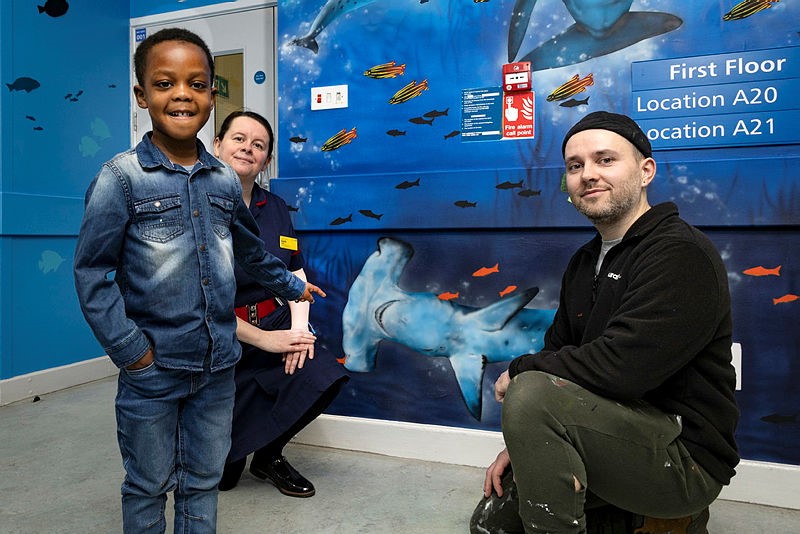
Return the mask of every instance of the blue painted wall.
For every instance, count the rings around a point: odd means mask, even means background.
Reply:
[[[561,273],[572,252],[593,234],[586,221],[571,208],[561,187],[561,141],[567,128],[589,111],[604,109],[635,115],[633,92],[650,82],[633,79],[634,65],[673,59],[679,63],[695,56],[747,53],[762,49],[791,57],[791,72],[768,82],[783,91],[781,116],[796,117],[800,109],[791,87],[798,82],[800,6],[783,1],[743,19],[723,20],[737,2],[634,1],[631,12],[659,12],[635,17],[677,18],[681,25],[653,38],[635,38],[640,23],[612,35],[628,42],[612,53],[597,55],[599,45],[568,34],[575,21],[561,0],[530,1],[531,20],[517,26],[511,15],[514,1],[408,0],[354,2],[324,15],[338,0],[307,2],[279,1],[279,177],[271,186],[298,210],[293,214],[314,279],[330,296],[311,310],[326,343],[344,359],[347,331],[341,319],[354,296],[349,288],[368,271],[363,267],[383,237],[405,241],[415,251],[398,278],[397,291],[447,298],[455,305],[482,308],[534,286],[541,290],[528,306],[550,310],[556,305]],[[702,228],[717,245],[728,268],[734,306],[734,341],[742,345],[742,390],[737,393],[743,415],[737,438],[744,458],[800,465],[800,392],[796,378],[800,365],[799,301],[789,300],[800,293],[800,187],[796,173],[800,152],[795,121],[784,132],[791,142],[655,151],[660,170],[649,194],[651,202],[675,201],[686,219]],[[506,363],[488,364],[483,379],[483,406],[479,419],[468,412],[448,358],[428,356],[395,339],[379,343],[374,370],[356,374],[331,409],[338,414],[498,430],[499,408],[492,395],[493,382]],[[512,59],[533,59],[534,139],[472,142],[463,136],[462,105],[465,90],[500,87],[509,52]],[[312,87],[348,85],[349,107],[311,112]],[[571,98],[585,102],[561,107],[568,99],[548,101],[545,97],[576,74],[582,79],[591,74],[595,83]],[[391,61],[406,68],[400,76],[377,79],[364,75],[368,69]],[[392,104],[389,99],[413,80],[428,87],[403,103]],[[752,276],[743,272],[760,265],[773,270],[780,265],[780,275]],[[558,53],[545,54],[547,40],[561,33]],[[497,265],[498,272],[476,278],[475,270]],[[509,50],[509,32],[520,38],[519,51]],[[313,36],[318,52],[296,44],[310,44]],[[435,327],[436,318],[418,328]],[[580,54],[597,54],[584,62]],[[499,294],[516,285],[505,298]],[[739,108],[739,115],[756,108]],[[376,321],[364,313],[363,322]]]
[[[115,0],[90,4],[71,1],[63,14],[58,9],[59,2],[35,2],[16,0],[2,3],[0,10],[0,73],[3,84],[0,94],[0,115],[2,130],[2,156],[0,261],[0,379],[7,378],[103,355],[82,318],[73,287],[71,269],[74,245],[82,211],[83,193],[104,160],[129,146],[128,0]],[[48,8],[41,13],[36,4]]]
[[[166,13],[187,9],[202,7],[221,3],[225,3],[225,0],[130,0],[130,16],[133,18]]]

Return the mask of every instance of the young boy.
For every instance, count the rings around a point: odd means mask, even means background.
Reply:
[[[126,475],[121,489],[124,532],[164,532],[166,493],[175,491],[175,532],[215,532],[218,486],[229,447],[234,389],[233,372],[241,350],[236,340],[234,259],[270,290],[288,299],[313,301],[313,293],[326,296],[320,289],[292,275],[279,260],[265,251],[252,216],[243,201],[240,182],[234,171],[211,156],[195,136],[208,119],[215,100],[213,59],[204,41],[189,31],[172,28],[157,32],[141,42],[134,56],[137,84],[133,89],[139,106],[148,110],[153,128],[136,147],[107,161],[88,189],[74,264],[77,292],[86,320],[111,359],[120,369],[116,407],[118,439]]]

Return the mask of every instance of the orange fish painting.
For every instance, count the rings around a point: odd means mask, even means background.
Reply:
[[[793,294],[787,294],[781,297],[772,299],[774,305],[792,302],[800,299],[800,296]]]
[[[498,293],[501,298],[511,293],[517,289],[517,285],[510,285]]]
[[[354,127],[348,132],[345,128],[330,138],[322,145],[321,150],[324,151],[330,151],[335,150],[345,145],[350,143],[353,139],[357,137],[356,128]]]
[[[571,79],[554,90],[546,99],[549,102],[565,99],[585,91],[586,87],[594,85],[593,74],[592,72],[582,79],[581,80],[579,74],[575,74]]]
[[[475,271],[472,275],[474,277],[481,277],[486,276],[490,274],[499,272],[499,262],[492,267],[483,267]]]
[[[759,266],[747,269],[742,273],[750,276],[780,276],[781,265],[776,266],[778,267],[772,268],[766,268],[762,266]]]
[[[438,299],[442,300],[447,301],[455,299],[459,297],[459,292],[451,293],[453,292],[444,292],[437,295]]]

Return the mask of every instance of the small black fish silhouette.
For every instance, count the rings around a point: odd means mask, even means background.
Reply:
[[[68,94],[64,96],[64,99],[69,99],[73,97],[73,94],[72,93],[68,93]]]
[[[26,115],[25,118],[32,121],[36,121],[36,118],[32,116],[28,115]]]
[[[386,133],[391,136],[402,136],[406,135],[406,131],[401,131],[397,129],[393,129],[386,132]]]
[[[455,130],[445,135],[444,138],[445,140],[456,136],[460,134],[460,132],[459,130]]]
[[[352,213],[345,218],[339,217],[338,217],[329,223],[331,225],[340,225],[352,221]]]
[[[40,83],[36,80],[28,77],[20,77],[15,80],[12,84],[6,84],[10,92],[11,91],[18,91],[23,90],[29,93],[34,90],[40,87]]]
[[[519,196],[525,197],[529,197],[538,196],[541,194],[541,190],[537,190],[525,189],[518,193]]]
[[[299,208],[294,206],[287,205],[287,207],[288,211],[293,212],[298,212],[299,210]]]
[[[759,418],[760,420],[768,423],[779,424],[786,424],[793,423],[797,422],[798,413],[787,415],[783,415],[776,413]]]
[[[433,123],[433,119],[427,120],[425,118],[421,117],[414,117],[416,118],[409,119],[409,122],[422,125],[423,124],[432,125]]]
[[[358,210],[360,211],[358,212],[367,217],[374,218],[372,219],[380,220],[383,214],[377,214],[373,212],[370,210]]]
[[[440,116],[444,116],[448,115],[449,108],[444,109],[446,110],[440,111],[436,110],[432,110],[424,114],[423,116],[428,118],[432,118],[432,119]]]
[[[571,99],[561,103],[559,105],[563,107],[574,107],[582,105],[588,105],[589,97],[588,95],[585,99],[579,100],[572,98]]]
[[[109,84],[108,87],[111,88],[115,88],[117,87],[116,84]]]
[[[79,90],[75,95],[76,98],[81,96],[83,94],[83,90]]]
[[[514,182],[506,181],[496,186],[496,189],[505,189],[522,188],[523,180],[518,181],[520,182]]]
[[[78,98],[76,97],[70,98],[69,102],[77,102],[78,100]]]
[[[305,143],[307,140],[307,138],[302,137],[298,136],[294,136],[289,139],[289,140],[294,143]]]
[[[50,16],[55,18],[63,15],[67,12],[69,5],[66,0],[47,0],[43,6],[37,6],[38,11],[40,14],[45,13]]]
[[[460,200],[455,202],[454,201],[454,205],[461,208],[475,207],[477,206],[477,202],[470,202],[466,200]]]
[[[418,178],[417,180],[413,181],[404,181],[401,183],[395,186],[395,188],[400,189],[408,189],[412,187],[419,186],[420,186],[420,179]]]
[[[32,128],[34,129],[32,130],[38,131],[42,131],[44,128],[40,126],[36,126]]]

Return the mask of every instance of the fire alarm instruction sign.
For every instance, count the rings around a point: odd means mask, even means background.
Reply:
[[[516,139],[523,138],[534,138],[534,94],[530,91],[523,92],[507,93],[503,96],[503,137]]]
[[[474,141],[497,140],[501,139],[501,130],[502,126],[500,114],[501,102],[501,92],[499,87],[489,87],[487,88],[466,89],[462,91],[462,115],[461,136],[463,141]]]
[[[461,135],[463,141],[477,141],[534,138],[534,93],[530,91],[523,91],[504,94],[498,86],[487,88],[467,89],[462,91],[462,122]]]

